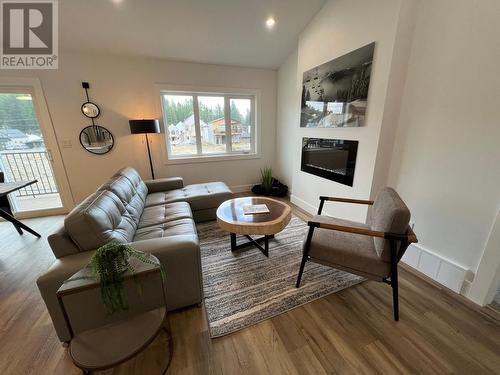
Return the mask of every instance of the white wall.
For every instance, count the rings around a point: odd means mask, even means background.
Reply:
[[[404,261],[456,292],[467,292],[463,287],[465,278],[477,271],[479,262],[486,265],[500,264],[500,252],[494,235],[490,236],[500,202],[500,127],[497,122],[500,117],[500,77],[496,72],[496,64],[500,60],[499,25],[500,2],[492,0],[481,1],[453,0],[350,1],[338,0],[328,2],[302,33],[298,44],[297,77],[292,77],[295,57],[291,56],[279,70],[278,127],[278,153],[280,160],[293,159],[293,163],[278,162],[279,172],[285,179],[292,175],[292,201],[310,211],[316,209],[318,195],[336,195],[362,198],[373,197],[383,185],[394,186],[410,208],[419,243],[408,251]],[[330,129],[299,129],[300,84],[302,72],[374,40],[378,42],[370,91],[366,126],[362,128]],[[302,136],[351,139],[360,141],[354,184],[352,188],[300,172],[300,144]],[[327,210],[327,214],[364,221],[366,210],[358,206],[338,205]],[[495,282],[490,283],[496,267],[489,267],[491,272],[485,287],[484,276],[472,283],[470,298],[480,303]],[[286,92],[286,99],[281,97],[294,83],[296,87],[294,95]]]
[[[280,113],[278,124],[279,139],[278,154],[288,155],[288,164],[280,163],[279,174],[286,177],[293,176],[292,189],[292,202],[311,212],[317,209],[319,195],[344,196],[365,199],[371,195],[372,182],[391,68],[393,50],[400,9],[400,0],[383,0],[374,2],[367,0],[337,0],[327,2],[318,14],[301,34],[298,46],[297,75],[294,79],[291,74],[293,63],[289,60],[282,67],[278,76],[278,87],[290,89],[295,81],[295,93],[288,93],[285,101],[281,96],[278,100],[278,113]],[[299,112],[289,108],[300,108],[300,92],[303,72],[372,42],[376,41],[376,45],[365,126],[360,128],[324,129],[303,129],[299,127]],[[353,188],[315,176],[300,171],[300,154],[302,137],[317,137],[346,139],[359,141],[358,153]],[[324,211],[345,218],[360,221],[365,221],[367,210],[365,206],[329,205]],[[288,116],[282,115],[283,111],[289,111]]]
[[[297,120],[300,115],[300,107],[297,103],[297,66],[298,52],[296,48],[281,66],[278,71],[277,121],[276,136],[276,154],[274,168],[276,176],[291,189],[293,180],[294,171],[293,166],[295,154],[299,152],[296,148],[296,143],[294,140],[297,136]]]
[[[498,42],[500,6],[499,1],[435,0],[421,2],[419,8],[393,156],[389,183],[395,186],[411,209],[416,232],[422,246],[439,257],[447,260],[464,269],[476,270],[485,246],[500,203],[500,105],[500,76],[497,72],[497,66],[500,59],[500,46]]]
[[[157,104],[160,99],[155,96],[154,83],[200,86],[212,86],[261,90],[261,109],[262,157],[258,159],[175,165],[166,165],[161,150],[164,140],[163,135],[153,135],[152,150],[157,177],[182,175],[187,183],[222,180],[231,186],[247,185],[259,181],[259,169],[272,164],[274,157],[276,108],[276,71],[150,59],[79,54],[62,54],[57,71],[1,71],[0,76],[19,76],[38,77],[41,81],[59,144],[64,140],[72,140],[73,148],[61,148],[62,154],[75,201],[80,201],[122,166],[129,165],[138,169],[144,178],[149,178],[149,166],[144,136],[130,135],[128,119],[159,117]],[[80,81],[90,81],[90,96],[101,108],[102,114],[96,122],[106,127],[114,134],[116,145],[110,153],[102,156],[90,154],[81,147],[78,138],[81,129],[91,123],[79,111],[85,97]]]
[[[378,191],[387,184],[391,163],[396,132],[398,125],[402,100],[402,95],[405,85],[409,59],[411,51],[417,12],[420,0],[402,0],[400,10],[398,23],[395,33],[395,39],[391,64],[391,71],[389,77],[383,116],[377,151],[376,160],[371,192],[370,197],[374,199]]]
[[[479,304],[484,305],[490,303],[493,299],[497,291],[500,290],[500,206],[493,225],[478,268],[476,276],[467,295],[470,299]]]

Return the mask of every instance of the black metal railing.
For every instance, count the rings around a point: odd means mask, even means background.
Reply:
[[[22,189],[17,192],[16,196],[33,196],[58,193],[57,185],[54,177],[50,159],[47,151],[4,151],[0,152],[0,169],[4,172],[6,181],[13,182],[37,179],[37,183]]]

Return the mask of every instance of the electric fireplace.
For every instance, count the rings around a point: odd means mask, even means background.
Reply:
[[[347,185],[352,186],[353,182],[358,144],[358,141],[334,139],[314,138],[303,138],[302,149],[301,170],[321,177]]]

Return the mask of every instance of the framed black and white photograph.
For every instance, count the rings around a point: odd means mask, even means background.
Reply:
[[[300,127],[311,128],[348,127],[355,127],[364,126],[375,43],[374,42],[307,71],[303,73]]]

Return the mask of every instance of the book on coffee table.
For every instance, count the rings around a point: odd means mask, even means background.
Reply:
[[[268,213],[270,212],[266,204],[258,204],[256,205],[244,205],[242,208],[245,215],[250,214],[261,214]]]

